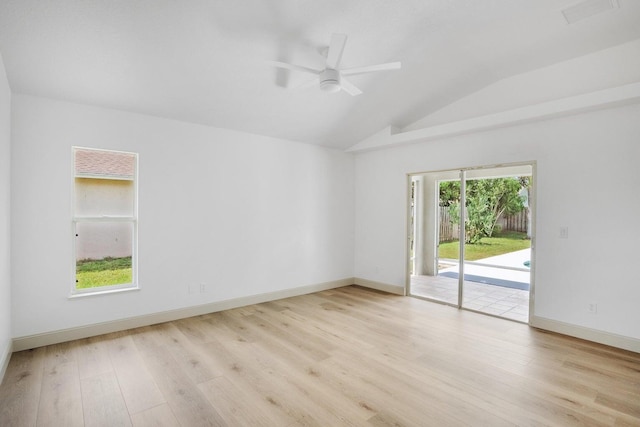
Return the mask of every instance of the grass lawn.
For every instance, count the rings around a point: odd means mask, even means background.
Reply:
[[[512,232],[496,233],[492,238],[482,238],[480,242],[475,244],[467,244],[465,247],[465,260],[472,261],[516,251],[529,248],[531,243],[526,237],[526,233]],[[439,258],[457,259],[459,256],[459,241],[441,243],[439,247]]]
[[[130,283],[132,282],[132,276],[131,257],[125,257],[123,258],[107,258],[100,260],[81,260],[76,262],[76,288],[79,289]]]

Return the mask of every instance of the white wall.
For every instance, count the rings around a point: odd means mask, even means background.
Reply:
[[[13,95],[12,185],[14,196],[12,205],[13,325],[13,336],[19,337],[258,294],[353,277],[354,207],[353,156],[319,147],[112,110],[96,108],[22,95]],[[71,239],[71,145],[139,152],[139,278],[143,290],[68,300],[73,273]],[[206,282],[206,293],[189,294],[188,287]]]
[[[623,107],[401,147],[358,154],[356,158],[356,249],[355,271],[356,277],[404,287],[406,276],[406,211],[407,173],[441,170],[480,165],[530,161],[537,161],[537,210],[535,308],[535,316],[640,340],[640,287],[635,276],[638,259],[640,196],[640,176],[637,163],[640,159],[640,104]],[[569,226],[569,239],[559,239],[560,226]],[[586,308],[592,302],[598,304],[598,314],[590,314]]]
[[[0,55],[0,382],[2,378],[3,368],[8,361],[11,347],[11,283],[10,260],[10,154],[10,121],[11,92],[6,75],[2,58]]]

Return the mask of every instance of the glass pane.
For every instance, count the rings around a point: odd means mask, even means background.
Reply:
[[[129,284],[133,282],[132,272],[132,262],[134,227],[132,222],[77,222],[76,227],[76,289],[82,289],[113,285]]]
[[[415,225],[413,229],[413,246],[414,268],[411,276],[410,287],[411,294],[456,305],[458,304],[458,281],[459,263],[458,226],[455,217],[451,215],[454,209],[453,204],[459,200],[460,189],[457,171],[425,173],[412,177],[415,194],[414,201],[413,218]]]
[[[459,217],[460,185],[460,179],[438,181],[438,231],[437,254],[437,283],[439,287],[440,299],[454,305],[458,305],[459,285],[459,232],[460,228]]]
[[[75,215],[79,217],[121,216],[134,217],[134,202],[135,198],[134,187],[134,182],[129,180],[102,179],[90,178],[75,178]]]
[[[528,193],[530,186],[531,166],[524,166],[474,170],[474,177],[466,181],[466,235],[463,290],[463,307],[494,315],[524,322],[528,322],[529,291],[530,275],[529,271],[530,257],[530,217],[528,211]]]

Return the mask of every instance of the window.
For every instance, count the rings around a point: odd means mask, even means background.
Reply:
[[[73,172],[74,183],[73,206],[73,242],[75,256],[74,263],[75,279],[72,289],[72,294],[83,294],[134,288],[138,288],[136,262],[137,234],[137,153],[131,153],[73,147]]]

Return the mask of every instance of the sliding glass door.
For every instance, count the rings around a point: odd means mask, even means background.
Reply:
[[[528,323],[531,253],[532,223],[530,209],[533,170],[532,165],[520,165],[433,172],[411,175],[412,187],[414,191],[411,234],[413,267],[410,271],[409,294],[472,310]]]

